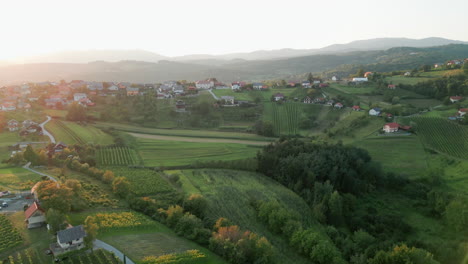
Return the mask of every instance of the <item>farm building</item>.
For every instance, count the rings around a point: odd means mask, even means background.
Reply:
[[[84,229],[83,224],[75,227],[71,227],[57,232],[57,242],[50,245],[51,250],[55,256],[75,250],[78,250],[84,248],[84,238],[86,237],[86,233]]]
[[[19,129],[19,125],[18,121],[17,121],[13,119],[7,122],[7,126],[10,132],[17,131]]]
[[[451,102],[451,103],[455,103],[463,99],[463,97],[459,96],[450,96],[450,98],[449,98]]]
[[[356,111],[360,111],[361,109],[362,108],[358,105],[354,105],[352,108],[352,110]]]
[[[278,93],[274,95],[274,97],[275,101],[279,101],[284,99],[284,95],[282,93]]]
[[[384,125],[383,130],[384,132],[389,133],[397,132],[399,129],[400,125],[397,123],[388,123]]]
[[[41,227],[41,226],[45,224],[46,220],[45,213],[43,209],[39,206],[37,202],[34,202],[34,203],[30,205],[28,209],[25,212],[25,221],[27,224],[28,229]]]
[[[337,103],[333,106],[338,109],[342,109],[344,107],[343,104],[338,102],[339,103]]]
[[[369,110],[369,115],[374,116],[379,116],[381,113],[381,109],[379,108],[373,108]]]
[[[368,80],[368,78],[367,77],[361,78],[363,77],[356,77],[351,80],[354,82],[367,82]]]
[[[468,112],[468,108],[462,108],[458,110],[458,115],[461,117],[465,116],[467,113]]]
[[[396,85],[392,84],[389,84],[388,87],[388,89],[392,89],[392,90],[396,89]]]

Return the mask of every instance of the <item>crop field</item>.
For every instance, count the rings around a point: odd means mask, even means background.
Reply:
[[[97,150],[96,157],[98,164],[102,166],[117,166],[136,165],[140,163],[138,157],[136,153],[132,148],[126,147],[117,147],[103,147]]]
[[[174,188],[170,184],[160,173],[153,170],[147,169],[135,169],[119,167],[119,168],[112,169],[116,176],[121,176],[125,177],[130,181],[131,185],[131,189],[135,194],[140,196],[147,195],[153,195],[159,193],[166,193],[173,192]]]
[[[282,135],[295,135],[299,134],[299,119],[300,115],[298,103],[288,103],[280,104],[271,102],[264,104],[264,120],[273,122],[273,124],[275,135],[279,136]]]
[[[1,132],[0,135],[0,161],[7,159],[10,157],[10,151],[8,151],[8,146],[14,145],[15,144],[21,140],[18,134],[19,133],[7,132]],[[0,164],[0,168],[4,166],[4,164]]]
[[[398,75],[394,76],[385,78],[386,81],[390,83],[396,84],[396,85],[400,84],[404,84],[413,85],[418,83],[427,81],[431,79],[430,77],[410,77],[401,75]]]
[[[3,190],[15,191],[28,190],[38,181],[41,179],[40,176],[27,170],[22,168],[12,167],[7,167],[3,168],[0,168],[0,189]]]
[[[417,136],[411,135],[413,136],[381,136],[363,139],[352,144],[367,150],[374,161],[381,163],[385,171],[390,171],[407,175],[417,175],[427,169],[427,160],[424,148]]]
[[[399,101],[404,104],[408,104],[418,108],[424,108],[433,107],[439,105],[443,104],[442,103],[441,101],[434,99],[403,99]]]
[[[243,144],[227,143],[203,143],[193,142],[171,141],[147,139],[137,138],[137,149],[138,153],[142,159],[145,166],[164,166],[187,165],[200,161],[232,160],[243,159],[255,156],[260,147]]]
[[[103,145],[108,145],[113,143],[113,138],[99,129],[89,125],[88,126],[84,126],[71,122],[63,122],[59,120],[55,119],[46,124],[46,129],[53,134],[57,141],[62,141],[67,144],[82,144],[91,143]]]
[[[23,243],[23,240],[18,230],[15,228],[13,226],[9,219],[4,215],[0,213],[0,252],[19,245]]]
[[[339,84],[332,84],[331,87],[343,92],[350,94],[368,94],[374,92],[376,89],[376,87],[372,85],[359,86],[355,86],[349,85],[351,86]]]
[[[412,117],[405,121],[415,127],[417,135],[419,136],[426,147],[434,150],[457,158],[468,159],[468,128],[467,128],[447,119],[432,117]]]
[[[258,221],[255,210],[250,203],[254,199],[269,201],[275,200],[288,209],[301,215],[304,226],[315,226],[311,211],[305,201],[292,191],[272,180],[262,175],[254,173],[230,170],[223,170],[201,169],[199,170],[178,170],[166,171],[167,174],[175,174],[179,175],[183,190],[187,193],[198,193],[204,196],[208,201],[207,215],[213,220],[223,217],[227,218],[237,225],[241,227],[266,236],[271,243],[281,252],[279,258],[285,258],[278,263],[285,263],[285,259],[289,259],[291,263],[303,263],[302,258],[295,255],[294,251],[288,246],[286,241],[271,233]]]

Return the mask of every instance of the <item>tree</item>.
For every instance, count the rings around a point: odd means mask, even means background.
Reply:
[[[63,214],[59,211],[53,208],[49,208],[46,214],[46,219],[50,229],[49,230],[50,232],[54,234],[58,231],[62,229],[61,227],[64,223],[66,219],[64,214]]]
[[[398,245],[393,248],[393,250],[385,252],[381,251],[377,252],[374,258],[368,260],[368,264],[438,264],[439,262],[433,259],[433,255],[429,252],[423,249],[415,248],[416,247],[409,248],[407,245],[403,244],[400,246]]]
[[[356,76],[357,74],[357,77],[363,77],[364,75],[364,71],[361,67],[357,72]]]
[[[427,65],[423,65],[421,68],[423,72],[427,72],[430,71],[431,67],[431,65],[429,65],[425,64]]]
[[[87,119],[86,112],[86,108],[76,102],[74,102],[69,106],[67,116],[66,114],[66,119],[72,121],[86,121]]]
[[[307,80],[311,83],[309,84],[313,84],[314,79],[312,73],[309,73],[307,77]]]
[[[31,146],[32,145],[28,145],[23,155],[23,158],[27,161],[31,162],[31,164],[36,165],[37,165],[38,157],[37,153],[35,152]]]
[[[465,61],[463,67],[463,69],[464,73],[468,75],[468,61]]]
[[[202,217],[207,206],[207,201],[202,195],[198,194],[192,194],[185,200],[184,207],[185,209],[195,215],[199,217]]]
[[[86,236],[84,240],[85,241],[85,245],[89,248],[91,248],[93,247],[93,243],[97,236],[98,231],[99,227],[96,222],[95,218],[91,216],[89,216],[85,219],[84,228],[86,232]]]
[[[62,213],[66,213],[70,211],[71,207],[73,194],[73,190],[66,186],[60,185],[54,181],[48,180],[49,181],[44,181],[40,183],[37,189],[38,198],[41,202],[42,207],[47,210],[52,208]]]
[[[287,83],[283,78],[280,82],[280,86],[282,87],[286,87],[287,85]]]
[[[130,182],[124,177],[118,177],[113,180],[112,185],[113,192],[120,197],[122,197],[122,198],[128,195],[130,191]]]
[[[102,178],[102,179],[105,183],[109,183],[113,182],[113,181],[115,177],[113,172],[109,170],[106,170],[103,175]]]
[[[463,200],[459,197],[457,197],[448,204],[445,210],[445,216],[448,223],[451,227],[457,231],[461,231],[466,229],[468,226],[468,204]]]

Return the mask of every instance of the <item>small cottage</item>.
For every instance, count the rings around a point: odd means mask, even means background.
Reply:
[[[84,242],[84,238],[86,237],[86,233],[84,229],[83,224],[75,227],[70,227],[66,229],[57,232],[57,243],[50,244],[50,249],[55,256],[75,250],[83,249],[85,245]]]
[[[400,125],[397,123],[388,123],[384,125],[383,130],[384,132],[389,133],[397,132],[399,129]]]
[[[25,221],[27,224],[28,229],[36,228],[40,227],[44,225],[46,221],[45,212],[38,204],[39,203],[35,202],[34,203],[30,205],[28,209],[25,212]]]
[[[379,116],[381,113],[381,109],[376,107],[377,108],[373,108],[369,110],[369,115],[374,116]]]

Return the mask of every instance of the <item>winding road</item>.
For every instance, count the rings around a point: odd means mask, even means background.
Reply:
[[[45,129],[45,125],[50,121],[53,119],[49,116],[47,116],[47,120],[40,124],[40,126],[44,135],[48,136],[51,142],[55,144],[56,142],[56,141],[53,135]]]

